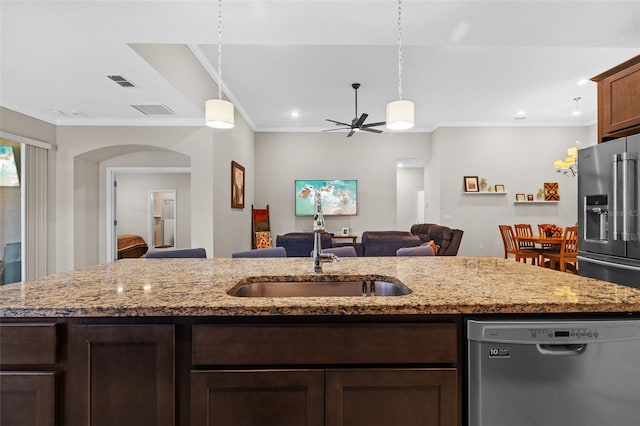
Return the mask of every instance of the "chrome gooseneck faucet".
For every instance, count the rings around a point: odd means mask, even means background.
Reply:
[[[321,197],[320,192],[315,190],[314,206],[313,229],[314,233],[314,247],[312,252],[313,266],[314,273],[322,273],[322,262],[330,262],[339,260],[335,254],[331,253],[323,253],[321,245],[321,236],[325,231],[325,223],[321,207]]]

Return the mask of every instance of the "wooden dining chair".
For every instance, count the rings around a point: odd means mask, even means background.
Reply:
[[[516,237],[528,237],[533,236],[533,232],[532,228],[530,224],[515,224],[514,226]],[[519,245],[519,248],[524,249],[534,249],[536,245],[532,242],[526,241],[518,241]]]
[[[546,251],[541,254],[544,263],[548,259],[550,268],[557,269],[564,272],[568,270],[569,272],[577,273],[577,238],[578,226],[571,226],[565,228],[561,245],[559,251]]]
[[[510,255],[514,255],[515,261],[520,262],[527,263],[527,259],[531,259],[531,263],[535,265],[540,253],[538,250],[522,249],[519,246],[517,236],[510,225],[498,225],[503,242],[504,248],[504,258],[508,259]]]

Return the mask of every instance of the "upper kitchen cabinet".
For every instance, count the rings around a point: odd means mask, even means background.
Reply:
[[[619,65],[590,79],[598,84],[598,141],[601,142],[633,134],[640,133],[640,54]]]

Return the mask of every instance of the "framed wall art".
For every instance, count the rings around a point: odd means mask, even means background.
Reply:
[[[526,197],[524,193],[517,193],[516,196],[516,201],[526,201]]]
[[[245,168],[239,164],[232,160],[231,165],[231,208],[244,208],[245,182]]]
[[[495,185],[495,191],[498,192],[505,192],[505,188],[504,185],[500,184],[496,184],[498,185]]]
[[[479,187],[478,176],[464,176],[464,186],[465,192],[479,192]]]

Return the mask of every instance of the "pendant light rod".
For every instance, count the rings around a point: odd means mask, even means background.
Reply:
[[[404,130],[412,128],[414,124],[415,107],[412,101],[403,100],[402,93],[402,72],[403,68],[402,55],[402,0],[398,0],[398,6],[397,10],[398,14],[397,22],[398,26],[398,37],[397,41],[398,47],[398,100],[388,103],[386,110],[386,128],[393,130]]]
[[[402,100],[402,0],[398,0],[398,17],[397,21],[398,27],[398,43],[397,41],[398,47],[398,94],[399,100]]]
[[[234,127],[234,106],[231,102],[222,99],[222,0],[218,0],[217,28],[218,30],[218,55],[217,59],[218,67],[218,99],[208,99],[205,104],[205,121],[207,126],[220,129],[229,129]]]
[[[218,64],[218,99],[222,99],[221,93],[222,79],[222,6],[222,0],[218,0],[217,26],[218,32],[218,56],[217,60]]]

